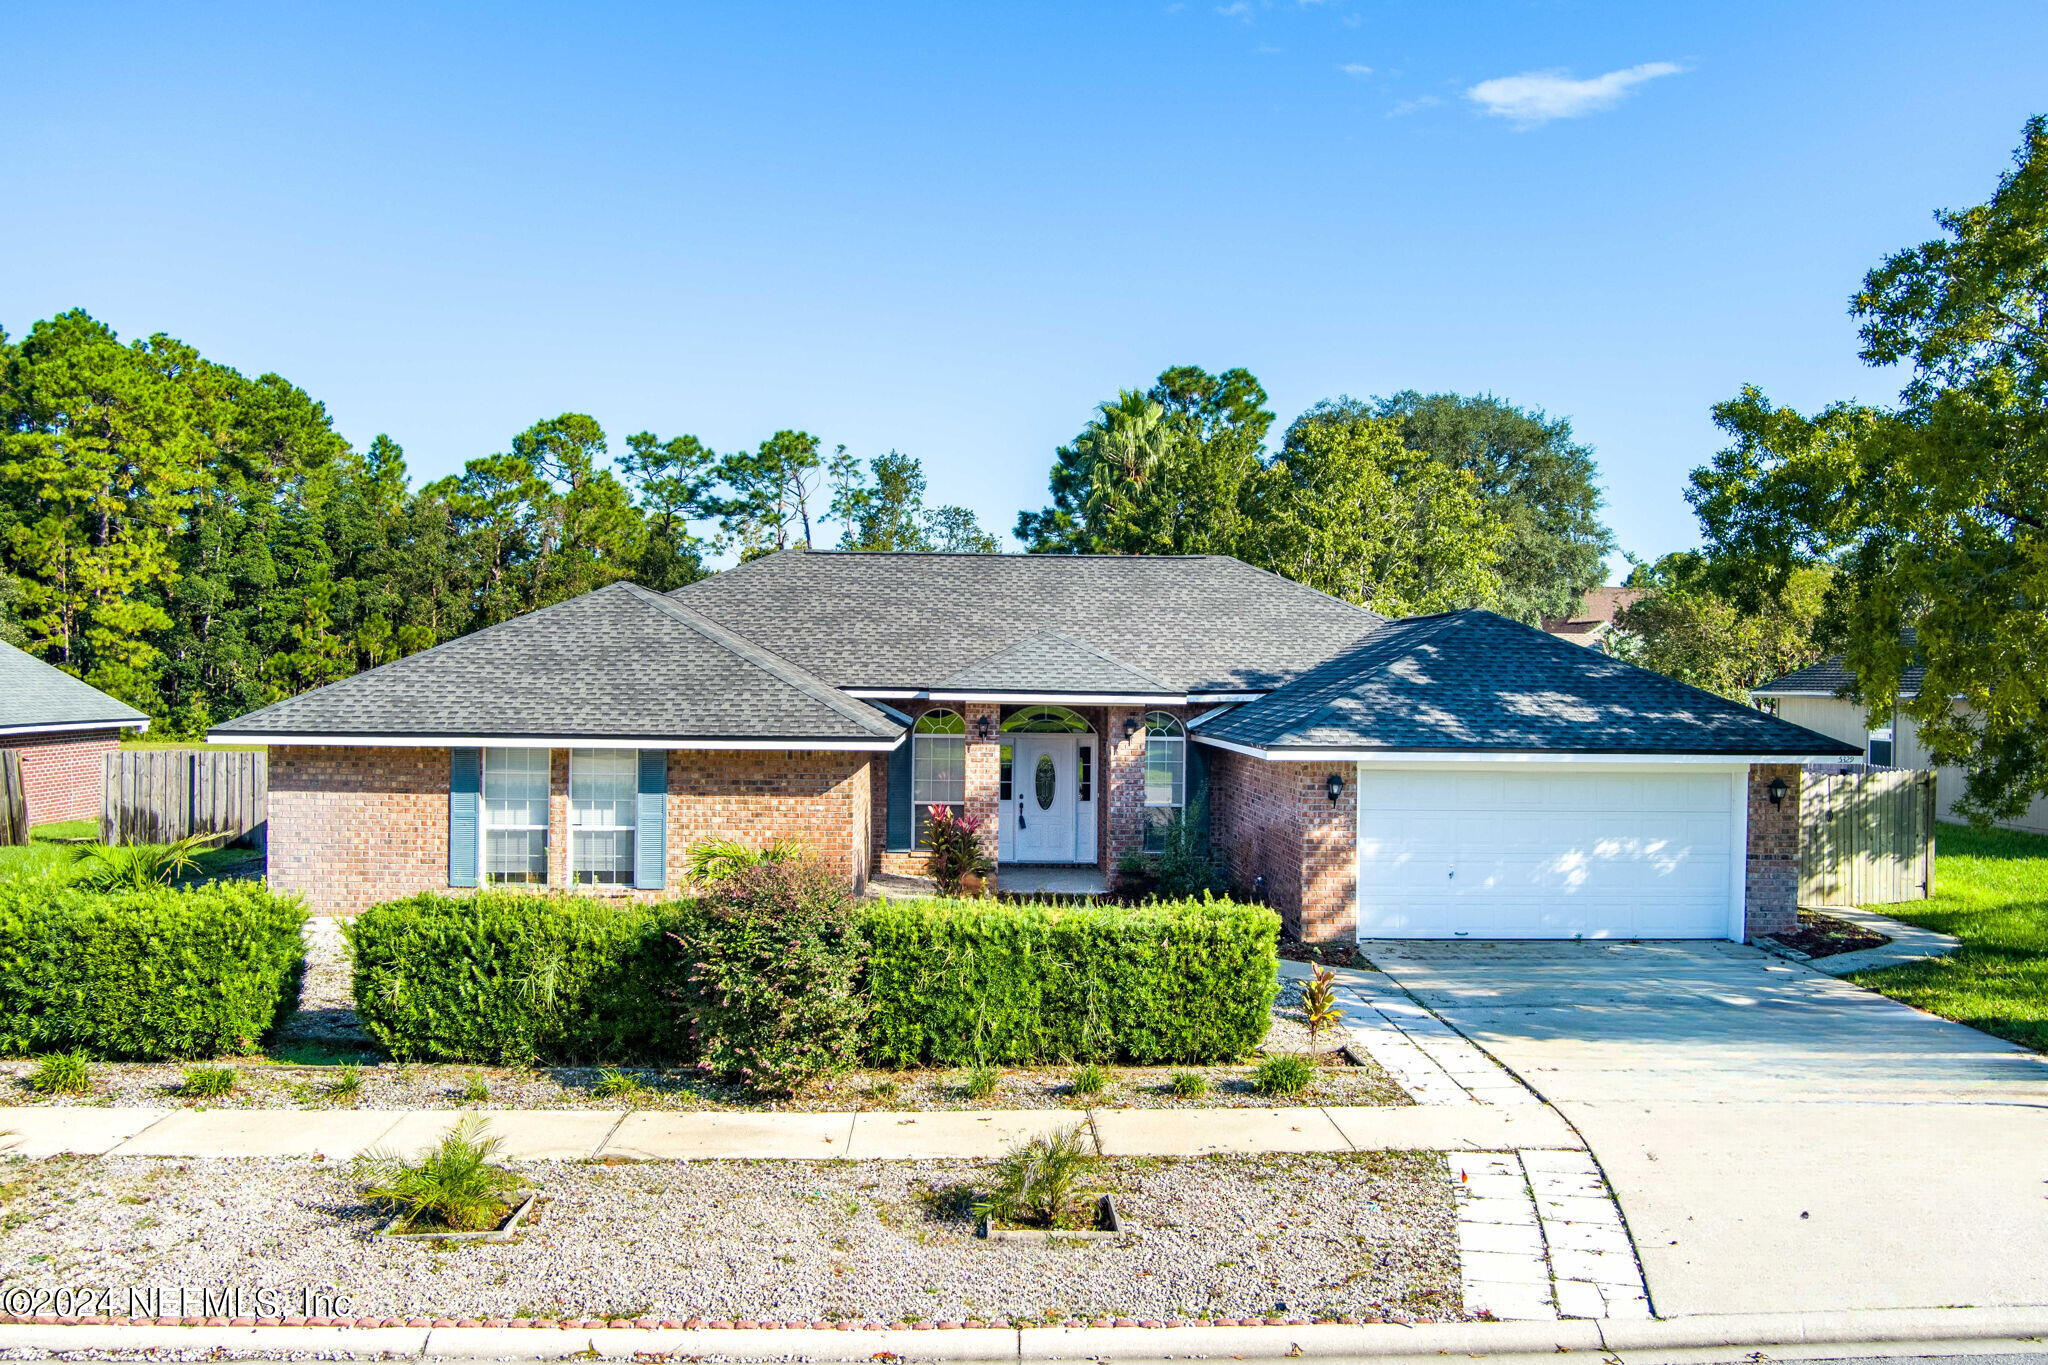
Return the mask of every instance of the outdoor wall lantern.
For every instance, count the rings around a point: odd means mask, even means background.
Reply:
[[[1789,791],[1788,783],[1781,777],[1777,777],[1772,780],[1767,789],[1769,799],[1774,806],[1781,805]]]
[[[994,720],[988,714],[983,714],[976,719],[975,726],[976,739],[983,741],[988,741],[994,738],[995,732]]]
[[[1139,721],[1134,717],[1128,717],[1123,724],[1123,732],[1125,739],[1129,740],[1135,736],[1139,728]]]
[[[1340,800],[1345,786],[1345,780],[1342,774],[1338,772],[1333,772],[1326,778],[1326,790],[1330,801],[1333,805]]]

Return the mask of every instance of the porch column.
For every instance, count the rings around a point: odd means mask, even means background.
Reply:
[[[998,856],[998,825],[1000,801],[1000,706],[993,703],[964,703],[960,708],[966,725],[965,812],[982,821],[980,839],[987,857],[993,862]],[[979,731],[985,726],[991,736],[986,740],[979,738]]]
[[[1114,885],[1120,860],[1128,854],[1142,852],[1146,833],[1145,778],[1146,735],[1144,727],[1145,707],[1106,707],[1106,728],[1101,737],[1107,804],[1107,834],[1103,863]],[[1132,735],[1127,737],[1125,731],[1128,723],[1136,722]]]
[[[550,752],[549,821],[545,852],[546,866],[546,885],[551,888],[565,889],[571,886],[571,841],[569,783],[570,750],[553,748]]]

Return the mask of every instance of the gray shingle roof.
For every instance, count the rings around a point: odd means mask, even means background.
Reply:
[[[1179,691],[1264,690],[1364,640],[1385,618],[1228,557],[913,554],[792,550],[764,557],[674,591],[672,597],[839,687],[933,689],[974,664],[1050,631],[1062,635]]]
[[[142,712],[11,645],[0,643],[0,730],[15,731],[31,727],[88,725],[133,726],[145,724],[148,717]]]
[[[1842,695],[1854,683],[1854,672],[1846,667],[1844,655],[1837,654],[1818,663],[1767,682],[1754,690],[1757,695],[1813,694]],[[1925,667],[1915,664],[1907,667],[1902,673],[1901,696],[1907,698],[1917,697],[1924,677]]]
[[[1613,754],[1850,755],[1859,750],[1775,717],[1484,611],[1470,610],[1392,623],[1361,645],[1338,655],[1288,685],[1200,727],[1198,735],[1261,748],[1359,748],[1426,751],[1539,751]]]
[[[514,619],[224,723],[214,733],[260,739],[266,735],[505,737],[606,740],[887,740],[901,734],[901,725],[679,604],[632,584],[619,583]]]
[[[970,664],[945,678],[940,685],[944,690],[1174,695],[1176,691],[1159,679],[1131,668],[1106,654],[1063,635],[1048,630]]]

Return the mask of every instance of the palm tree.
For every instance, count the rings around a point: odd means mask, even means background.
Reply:
[[[1130,490],[1140,490],[1168,451],[1172,435],[1163,406],[1140,391],[1120,391],[1117,401],[1099,404],[1097,414],[1075,443],[1086,460],[1090,471],[1087,509],[1091,518],[1100,518]]]

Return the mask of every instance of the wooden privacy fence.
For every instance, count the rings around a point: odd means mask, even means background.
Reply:
[[[29,814],[27,809],[25,788],[19,751],[0,748],[0,846],[26,846],[29,842]]]
[[[1802,782],[1799,904],[1818,907],[1885,903],[1924,898],[1933,892],[1936,821],[1936,775],[1933,771],[1829,765],[1806,768]]]
[[[262,751],[215,751],[195,749],[122,750],[106,755],[101,824],[102,843],[163,843],[197,834],[225,834],[258,848],[264,847],[267,815],[267,754]]]

